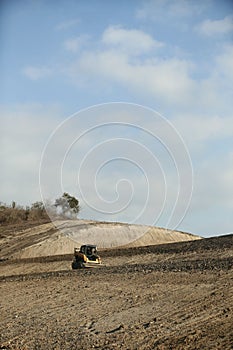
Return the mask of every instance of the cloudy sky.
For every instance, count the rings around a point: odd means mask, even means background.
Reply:
[[[1,46],[0,57],[1,77],[0,90],[1,184],[0,201],[10,204],[13,200],[24,206],[41,199],[41,186],[43,198],[48,199],[50,195],[58,196],[65,190],[80,198],[82,210],[80,215],[85,218],[126,221],[167,226],[178,198],[177,217],[178,229],[208,236],[233,232],[233,3],[229,0],[190,1],[186,0],[116,1],[89,1],[1,0],[0,5],[0,34]],[[39,187],[39,167],[42,166],[42,183]],[[55,188],[57,173],[63,182]],[[113,104],[109,106],[109,102],[130,103],[125,105]],[[105,103],[103,107],[87,108]],[[190,196],[192,189],[192,198],[187,212]]]

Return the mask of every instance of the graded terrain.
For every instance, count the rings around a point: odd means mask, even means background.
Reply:
[[[233,297],[233,235],[173,243],[102,250],[101,254],[103,267],[71,271],[72,253],[53,256],[3,259],[0,263],[0,289],[1,301],[0,350],[67,349],[210,349],[233,349],[232,313]],[[5,257],[10,248],[6,243],[5,235],[0,255]],[[15,248],[22,249],[19,238]],[[40,241],[36,235],[30,243],[35,244],[36,239]],[[17,241],[17,231],[11,241]],[[39,235],[45,235],[42,231]]]

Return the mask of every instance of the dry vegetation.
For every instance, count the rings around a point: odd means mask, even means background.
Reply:
[[[15,205],[17,204],[13,201],[11,206],[1,203],[0,206],[0,225],[20,224],[29,222],[29,224],[34,222],[38,225],[38,222],[49,222],[50,220],[42,203],[40,202],[33,203],[29,208],[29,206],[25,208],[21,206]]]

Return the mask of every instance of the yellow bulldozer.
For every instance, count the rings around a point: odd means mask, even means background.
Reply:
[[[99,255],[97,253],[97,246],[88,244],[89,245],[83,245],[79,248],[81,249],[75,248],[74,249],[74,257],[72,263],[72,269],[79,269],[89,267],[94,267],[101,264],[101,260]]]

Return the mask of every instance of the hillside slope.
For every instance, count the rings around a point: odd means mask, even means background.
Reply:
[[[59,221],[55,222],[55,226],[51,223],[44,224],[26,229],[22,229],[6,234],[2,233],[0,241],[1,251],[0,258],[27,258],[43,256],[69,254],[73,252],[74,247],[78,247],[85,243],[95,244],[100,248],[109,248],[121,246],[130,247],[142,246],[184,241],[190,241],[200,239],[201,237],[186,233],[148,226],[124,224],[125,223],[100,222],[84,220],[69,220],[65,221]]]

